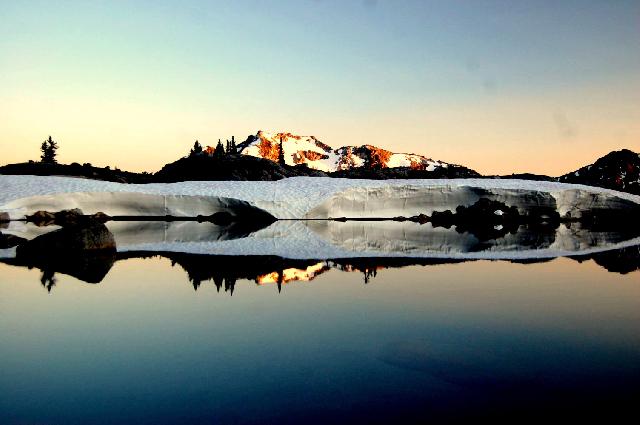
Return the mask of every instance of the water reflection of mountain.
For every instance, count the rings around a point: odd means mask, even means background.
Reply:
[[[18,257],[1,259],[3,263],[19,267],[36,268],[41,271],[41,284],[50,291],[56,282],[55,274],[59,273],[71,276],[88,283],[96,284],[101,282],[117,262],[135,259],[165,258],[171,261],[172,266],[178,266],[184,270],[189,281],[195,290],[210,282],[215,285],[218,291],[222,289],[232,295],[237,282],[242,280],[251,281],[258,285],[274,284],[280,292],[283,286],[292,282],[312,281],[319,276],[332,270],[362,274],[363,282],[368,284],[381,270],[414,266],[430,266],[459,263],[479,260],[459,259],[439,259],[388,257],[375,257],[303,260],[289,259],[276,256],[246,256],[204,255],[169,252],[132,252],[118,253],[113,251],[108,253],[104,252],[88,253],[81,255],[64,255],[56,256],[50,261],[34,263],[32,259]],[[640,245],[620,249],[607,251],[586,255],[567,257],[580,262],[591,260],[610,272],[625,274],[640,270]],[[554,260],[551,258],[519,260],[499,260],[525,264],[534,264]]]

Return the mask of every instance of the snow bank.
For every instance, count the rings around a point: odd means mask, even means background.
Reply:
[[[57,210],[80,207],[85,213],[103,212],[113,215],[158,215],[193,216],[245,205],[261,208],[278,218],[287,219],[341,217],[382,217],[407,216],[439,210],[452,209],[459,205],[471,205],[481,196],[501,201],[524,210],[535,205],[554,205],[561,215],[579,216],[580,212],[592,208],[623,208],[640,205],[640,197],[607,189],[561,183],[518,180],[480,179],[388,180],[365,180],[305,177],[296,177],[273,182],[247,182],[233,181],[205,182],[186,182],[166,184],[125,184],[67,177],[33,176],[0,176],[0,211],[9,212],[12,219],[19,219],[38,210]]]

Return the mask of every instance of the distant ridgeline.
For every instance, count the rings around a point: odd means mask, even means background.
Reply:
[[[63,164],[39,162],[12,164],[0,167],[0,174],[15,175],[52,175],[71,176],[126,183],[174,182],[196,180],[233,180],[266,181],[298,176],[324,176],[346,178],[371,179],[473,178],[483,177],[478,172],[463,166],[432,159],[421,155],[406,153],[395,153],[369,144],[334,148],[320,141],[313,136],[300,136],[285,132],[273,133],[260,131],[255,135],[251,135],[243,142],[236,144],[233,138],[224,147],[220,141],[216,147],[202,147],[197,141],[189,155],[166,165],[156,173],[134,173],[108,167],[95,167],[90,164]],[[558,177],[526,173],[484,177],[546,181],[555,181],[601,187],[640,195],[640,155],[627,149],[609,153],[592,164]]]

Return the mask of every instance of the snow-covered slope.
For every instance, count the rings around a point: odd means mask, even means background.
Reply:
[[[249,205],[265,210],[277,218],[383,217],[410,216],[434,211],[453,210],[460,205],[472,205],[481,197],[494,199],[519,208],[523,212],[537,206],[554,207],[561,216],[579,217],[581,212],[594,208],[617,209],[640,205],[640,196],[595,187],[551,182],[538,182],[519,180],[477,179],[362,180],[312,177],[297,177],[274,181],[254,182],[236,181],[188,182],[165,184],[125,184],[67,177],[33,176],[12,176],[0,175],[0,212],[8,212],[11,218],[16,219],[39,210],[57,211],[62,209],[79,208],[86,213],[102,212],[112,215],[159,215],[192,216],[212,213],[244,201]]]
[[[382,168],[408,167],[422,170],[433,171],[439,168],[447,168],[449,164],[419,155],[402,153],[394,153],[371,145],[353,146],[346,146],[335,149],[312,136],[299,136],[288,133],[274,133],[259,131],[255,136],[251,136],[237,147],[241,154],[277,161],[280,153],[280,140],[282,143],[285,163],[289,165],[307,164],[311,168],[327,172],[357,168],[368,164]]]
[[[497,200],[526,212],[536,207],[553,208],[561,215],[575,217],[592,209],[618,209],[639,208],[640,197],[605,189],[551,182],[489,179],[415,180],[380,181],[326,178],[295,178],[266,182],[186,182],[170,184],[133,185],[74,178],[0,175],[0,212],[8,212],[13,220],[42,209],[53,211],[78,207],[86,213],[104,212],[111,215],[161,215],[169,214],[191,216],[244,205],[260,208],[279,218],[380,217],[410,216],[434,211],[453,210],[460,205],[471,205],[481,197]],[[247,236],[238,238],[229,230],[207,223],[128,223],[112,222],[107,225],[115,236],[119,251],[172,251],[211,254],[258,255],[277,255],[289,258],[333,258],[367,256],[418,256],[456,258],[517,258],[548,257],[623,247],[640,243],[635,234],[590,232],[571,225],[532,238],[526,233],[511,234],[487,243],[468,232],[408,222],[389,222],[281,221]],[[13,222],[3,231],[29,238],[39,235],[40,229]],[[4,256],[16,255],[7,251]]]

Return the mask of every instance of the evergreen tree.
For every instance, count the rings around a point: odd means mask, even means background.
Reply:
[[[214,156],[217,157],[222,157],[226,154],[225,153],[224,147],[219,138],[219,140],[214,151]]]
[[[280,165],[284,165],[286,164],[285,159],[283,147],[283,136],[280,137],[279,149],[278,158],[278,162]]]
[[[42,153],[41,156],[41,162],[51,164],[57,163],[56,157],[57,153],[58,145],[52,138],[50,135],[49,138],[43,142],[40,149]]]
[[[193,147],[190,151],[190,156],[192,157],[201,154],[203,151],[202,145],[200,144],[198,140],[196,140]]]
[[[232,155],[237,153],[237,149],[234,136],[232,136],[231,141],[227,139],[226,144],[226,148],[225,150],[227,155]]]

